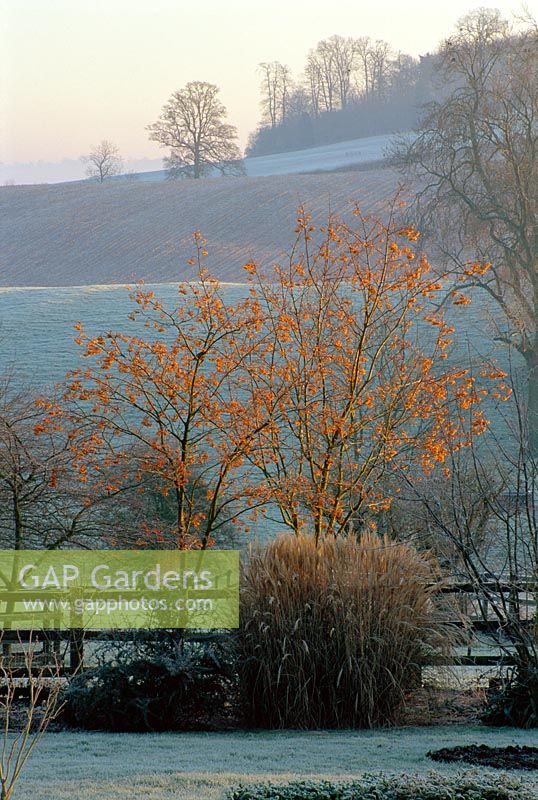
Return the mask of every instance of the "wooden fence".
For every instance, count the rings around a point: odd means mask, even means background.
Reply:
[[[24,644],[30,641],[41,643],[39,669],[50,657],[50,663],[61,661],[61,674],[67,675],[77,672],[85,666],[84,660],[86,645],[93,642],[122,641],[133,641],[139,631],[127,630],[85,630],[73,628],[68,630],[42,630],[38,631],[6,630],[2,631],[2,646],[4,656],[11,656],[17,644]],[[471,634],[502,635],[502,627],[498,619],[488,609],[488,603],[471,583],[452,583],[443,588],[441,592],[460,595],[480,613],[471,616],[469,629]],[[469,645],[466,655],[432,659],[430,666],[455,666],[496,667],[514,665],[514,659],[506,653],[500,652],[489,654],[472,654],[472,645]],[[517,587],[518,605],[526,610],[517,623],[524,627],[533,626],[536,612],[535,583],[520,581]],[[225,631],[192,631],[181,630],[182,640],[202,642],[223,641],[230,635]],[[481,586],[493,594],[509,594],[513,596],[516,590],[513,584],[503,584],[493,581]],[[24,664],[14,668],[14,672],[24,673]]]

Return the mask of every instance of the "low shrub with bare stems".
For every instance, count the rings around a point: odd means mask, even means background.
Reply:
[[[61,709],[60,693],[62,688],[61,671],[61,660],[55,655],[51,654],[47,663],[40,663],[37,643],[31,635],[28,639],[18,638],[18,644],[21,651],[16,658],[11,652],[11,646],[3,647],[4,632],[0,632],[0,646],[2,652],[0,662],[0,800],[11,800],[16,785],[34,748],[38,745],[50,724],[57,716]],[[18,697],[21,690],[25,696],[21,719],[17,721]]]
[[[457,628],[450,622],[453,612],[439,591],[443,583],[434,559],[406,544],[366,532],[361,538],[328,538],[316,544],[313,538],[283,534],[265,547],[253,550],[243,573],[241,627],[238,634],[242,681],[249,718],[254,726],[276,728],[371,727],[396,723],[407,693],[417,685],[421,665],[436,652],[444,652],[457,637]]]

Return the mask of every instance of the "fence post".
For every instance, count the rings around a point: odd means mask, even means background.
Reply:
[[[69,668],[71,675],[83,668],[84,658],[84,633],[83,629],[71,629],[69,638],[70,644],[70,651]]]

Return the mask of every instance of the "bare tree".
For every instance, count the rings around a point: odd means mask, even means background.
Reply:
[[[518,382],[512,374],[509,380],[514,399],[505,409],[497,408],[494,415],[512,426],[516,447],[493,428],[479,447],[476,441],[468,451],[451,454],[449,476],[442,484],[434,479],[423,481],[403,472],[400,481],[400,494],[392,509],[392,530],[401,536],[403,530],[419,545],[436,551],[446,571],[465,591],[466,602],[464,610],[479,622],[479,644],[498,649],[506,662],[516,668],[505,684],[501,703],[490,708],[488,715],[494,724],[515,724],[538,728],[538,643],[536,619],[537,598],[536,579],[538,572],[538,461],[526,446],[526,429],[525,405],[519,392]]]
[[[318,117],[322,110],[321,105],[321,67],[313,51],[311,51],[308,56],[307,62],[305,68],[305,81],[310,100],[310,106],[314,117]]]
[[[0,388],[0,546],[10,549],[57,549],[67,546],[89,547],[93,543],[106,541],[118,536],[117,515],[121,513],[124,503],[129,506],[138,484],[120,481],[119,471],[99,453],[92,453],[93,467],[88,469],[89,463],[74,446],[73,432],[76,428],[79,438],[91,441],[92,430],[81,432],[86,416],[83,410],[74,421],[56,403],[28,392],[14,393],[8,382]]]
[[[309,114],[312,110],[311,100],[309,92],[304,86],[297,84],[292,89],[289,95],[287,107],[287,116],[300,116],[305,114]]]
[[[324,62],[333,73],[332,82],[335,86],[335,90],[339,107],[343,110],[348,104],[350,95],[352,74],[355,67],[356,57],[356,45],[355,40],[350,37],[343,37],[338,35],[334,35],[319,44],[317,48],[322,47],[325,54]]]
[[[516,36],[497,11],[481,9],[466,16],[459,22],[456,34],[445,43],[441,52],[440,75],[453,89],[447,99],[428,106],[415,139],[398,142],[394,159],[420,187],[415,210],[419,216],[421,229],[434,235],[437,244],[461,281],[461,286],[480,287],[499,304],[506,322],[497,339],[516,345],[528,368],[529,446],[538,453],[538,30],[532,24]],[[471,266],[473,262],[481,262],[481,268]]]
[[[108,178],[121,173],[123,166],[123,161],[120,155],[119,150],[114,144],[107,140],[102,140],[99,145],[93,147],[88,155],[81,157],[82,162],[87,164],[86,173],[89,178],[96,178],[101,184]]]
[[[392,52],[388,43],[382,40],[377,40],[374,44],[371,51],[371,60],[374,95],[378,98],[385,98],[390,85],[392,66]]]
[[[369,37],[352,38],[334,35],[327,39],[320,41],[314,49],[310,51],[305,69],[305,83],[310,96],[314,116],[318,116],[320,112],[344,109],[350,104],[354,90],[366,100],[384,97],[390,84],[390,76],[393,66],[390,47],[386,42],[380,41],[373,42]]]
[[[0,397],[0,535],[3,546],[17,550],[36,545],[44,522],[43,513],[47,508],[48,523],[54,506],[51,494],[57,482],[59,472],[63,470],[65,457],[65,443],[58,446],[57,437],[40,438],[34,434],[35,427],[41,422],[44,413],[36,405],[36,398],[27,393],[14,394],[7,383],[2,389]]]
[[[334,35],[327,39],[320,41],[309,54],[305,71],[307,82],[311,96],[313,108],[318,111],[331,111],[345,108],[348,104],[350,97],[352,78],[356,57],[356,43],[353,38]]]
[[[420,76],[419,61],[415,59],[411,56],[400,51],[391,62],[391,89],[400,93],[408,93],[411,87],[415,87]]]
[[[355,57],[359,66],[358,76],[359,91],[367,101],[374,98],[380,99],[384,97],[390,84],[390,77],[392,65],[392,56],[390,46],[382,40],[373,41],[368,37],[361,37],[355,41]]]
[[[263,62],[259,64],[259,71],[262,77],[261,83],[262,97],[261,105],[265,115],[273,128],[284,121],[287,115],[290,94],[292,90],[291,72],[289,67],[276,61],[271,62]]]
[[[322,40],[317,45],[315,49],[310,51],[308,58],[308,64],[307,68],[312,76],[317,82],[316,90],[318,99],[317,100],[318,106],[320,111],[327,111],[331,112],[337,108],[337,78],[335,64],[335,56],[329,40]]]
[[[373,93],[372,84],[370,58],[369,55],[371,42],[370,38],[365,36],[356,40],[356,50],[359,67],[359,91],[367,101]]]
[[[33,750],[40,742],[51,722],[57,717],[62,707],[60,693],[62,688],[60,659],[54,659],[50,665],[38,664],[38,654],[34,641],[31,636],[28,642],[18,639],[22,649],[22,665],[18,668],[14,663],[15,656],[4,645],[3,654],[0,658],[0,709],[2,734],[0,736],[0,800],[11,800],[17,783]],[[16,725],[16,707],[17,695],[21,681],[28,691],[25,712],[22,724]]]
[[[235,142],[237,135],[235,127],[225,123],[226,109],[218,98],[219,88],[207,82],[194,81],[172,94],[168,102],[164,105],[159,120],[147,127],[150,139],[169,149],[171,153],[164,160],[170,178],[185,177],[200,178],[215,168],[223,174],[244,174],[240,151]]]

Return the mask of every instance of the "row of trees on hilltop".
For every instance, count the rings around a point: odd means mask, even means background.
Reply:
[[[354,38],[335,35],[321,41],[309,52],[302,79],[295,81],[288,66],[275,61],[260,63],[259,70],[261,77],[262,106],[265,121],[273,128],[282,123],[291,115],[306,112],[318,117],[324,112],[342,110],[359,99],[369,100],[386,98],[392,87],[401,87],[412,82],[417,61],[410,56],[403,54],[394,54],[388,43],[379,40],[374,42],[368,37]]]
[[[294,79],[289,68],[277,61],[259,64],[262,116],[261,126],[250,137],[247,154],[256,155],[303,147],[383,132],[411,128],[416,119],[418,106],[432,98],[432,78],[435,59],[430,55],[415,59],[406,54],[394,52],[386,42],[365,37],[355,38],[335,35],[320,42],[309,52],[303,73],[298,79]]]
[[[409,128],[414,119],[419,94],[424,101],[424,90],[431,67],[428,57],[416,63],[410,57],[401,55],[392,60],[388,44],[364,39],[356,40],[335,36],[319,44],[309,57],[309,88],[292,80],[289,69],[278,62],[261,63],[264,118],[269,123],[250,137],[247,154],[252,155],[310,146],[322,142],[374,133],[381,129]],[[242,155],[237,145],[237,129],[226,122],[226,109],[218,97],[219,87],[202,81],[192,81],[170,96],[157,121],[147,126],[149,138],[168,150],[164,163],[169,178],[200,178],[218,170],[223,175],[244,175]],[[87,166],[87,175],[101,182],[121,173],[123,165],[117,146],[104,139],[83,160]],[[359,95],[353,66],[358,63],[360,54],[365,87]]]
[[[309,54],[303,81],[294,81],[288,67],[277,62],[260,64],[263,113],[268,127],[262,127],[250,137],[247,154],[253,155],[306,146],[375,132],[380,129],[408,128],[414,119],[418,98],[425,99],[431,71],[431,59],[425,58],[417,61],[403,54],[394,55],[386,42],[373,42],[367,37],[356,39],[335,36],[320,42]],[[218,169],[223,175],[243,175],[242,156],[237,144],[237,129],[226,122],[226,109],[218,97],[219,87],[202,81],[192,81],[171,95],[157,121],[147,126],[149,137],[168,150],[164,163],[170,178],[200,178]],[[87,175],[101,182],[122,171],[122,160],[114,143],[104,140],[82,159],[87,165]],[[358,103],[376,121],[365,124],[357,115]],[[379,122],[387,113],[391,121]],[[389,103],[397,97],[397,106]],[[331,114],[340,111],[336,118]]]

